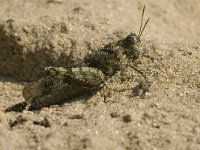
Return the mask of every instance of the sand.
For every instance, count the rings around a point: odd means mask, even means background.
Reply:
[[[99,1],[91,0],[14,0],[2,1],[0,8],[0,101],[0,150],[9,150],[27,149],[34,150],[50,150],[59,149],[78,150],[82,149],[95,150],[104,150],[113,149],[117,150],[148,149],[200,149],[200,41],[200,0],[164,0],[160,1],[152,0],[128,0],[124,1],[118,0],[103,0]],[[142,36],[142,41],[145,48],[145,56],[141,62],[140,68],[153,84],[144,97],[134,95],[134,90],[114,91],[106,91],[101,90],[91,96],[84,95],[78,98],[69,101],[62,105],[56,105],[36,111],[24,111],[20,113],[14,112],[4,113],[5,108],[24,100],[21,92],[24,86],[29,82],[38,80],[44,73],[44,66],[60,66],[64,67],[83,58],[88,54],[109,43],[125,37],[131,32],[138,33],[142,9],[144,4],[146,5],[145,19],[150,16],[150,21]],[[116,76],[107,85],[112,88],[121,87],[134,87],[138,84],[128,78],[120,84]],[[127,73],[134,73],[131,69],[127,67]],[[103,96],[106,95],[106,101]]]

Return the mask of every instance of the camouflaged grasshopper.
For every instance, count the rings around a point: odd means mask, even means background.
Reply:
[[[106,45],[95,52],[89,55],[82,61],[81,65],[69,66],[68,68],[56,67],[49,67],[45,68],[46,75],[42,78],[39,81],[27,84],[23,90],[22,94],[25,99],[25,101],[17,104],[6,109],[5,112],[12,111],[21,111],[25,109],[32,110],[39,109],[43,107],[47,107],[51,105],[58,104],[66,101],[69,99],[99,90],[107,79],[115,74],[119,71],[123,71],[130,62],[133,62],[139,58],[142,52],[142,48],[140,38],[149,20],[149,17],[142,28],[143,17],[145,9],[145,5],[142,12],[141,22],[139,31],[138,35],[134,33],[129,34],[126,38]]]

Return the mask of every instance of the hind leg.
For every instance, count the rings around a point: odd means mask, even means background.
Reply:
[[[31,101],[30,105],[28,106],[28,110],[36,110],[40,109],[44,107],[48,107],[52,105],[58,104],[64,101],[65,99],[66,98],[62,97],[58,94],[48,94],[50,95],[46,95],[42,97],[38,98],[35,99]]]

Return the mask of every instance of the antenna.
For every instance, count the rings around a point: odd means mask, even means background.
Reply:
[[[144,26],[139,36],[140,38],[146,26],[150,19],[149,17],[147,20],[148,21],[146,21]]]
[[[139,34],[140,35],[141,30],[142,26],[144,13],[145,9],[145,5],[144,5],[142,13],[140,25]]]
[[[138,34],[140,38],[146,26],[149,21],[149,17],[142,28],[143,23],[143,19],[145,10],[145,5],[144,5],[142,13],[140,25],[139,34]]]

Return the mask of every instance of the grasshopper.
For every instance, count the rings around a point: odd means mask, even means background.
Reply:
[[[28,83],[23,90],[22,94],[25,100],[25,101],[14,105],[10,107],[5,110],[6,112],[13,111],[21,111],[25,109],[29,110],[33,110],[40,109],[43,107],[47,107],[51,105],[58,104],[66,101],[72,98],[83,95],[86,93],[92,93],[99,90],[102,86],[106,80],[114,75],[119,71],[123,71],[130,62],[133,62],[139,58],[141,54],[142,49],[141,42],[140,38],[150,18],[148,18],[143,27],[143,18],[145,10],[145,6],[144,6],[141,19],[139,33],[137,34],[131,33],[126,37],[120,40],[106,45],[101,48],[97,51],[85,57],[83,61],[79,64],[68,66],[67,68],[57,67],[45,67],[45,76],[40,79],[36,82]],[[133,68],[137,70],[134,66]]]

